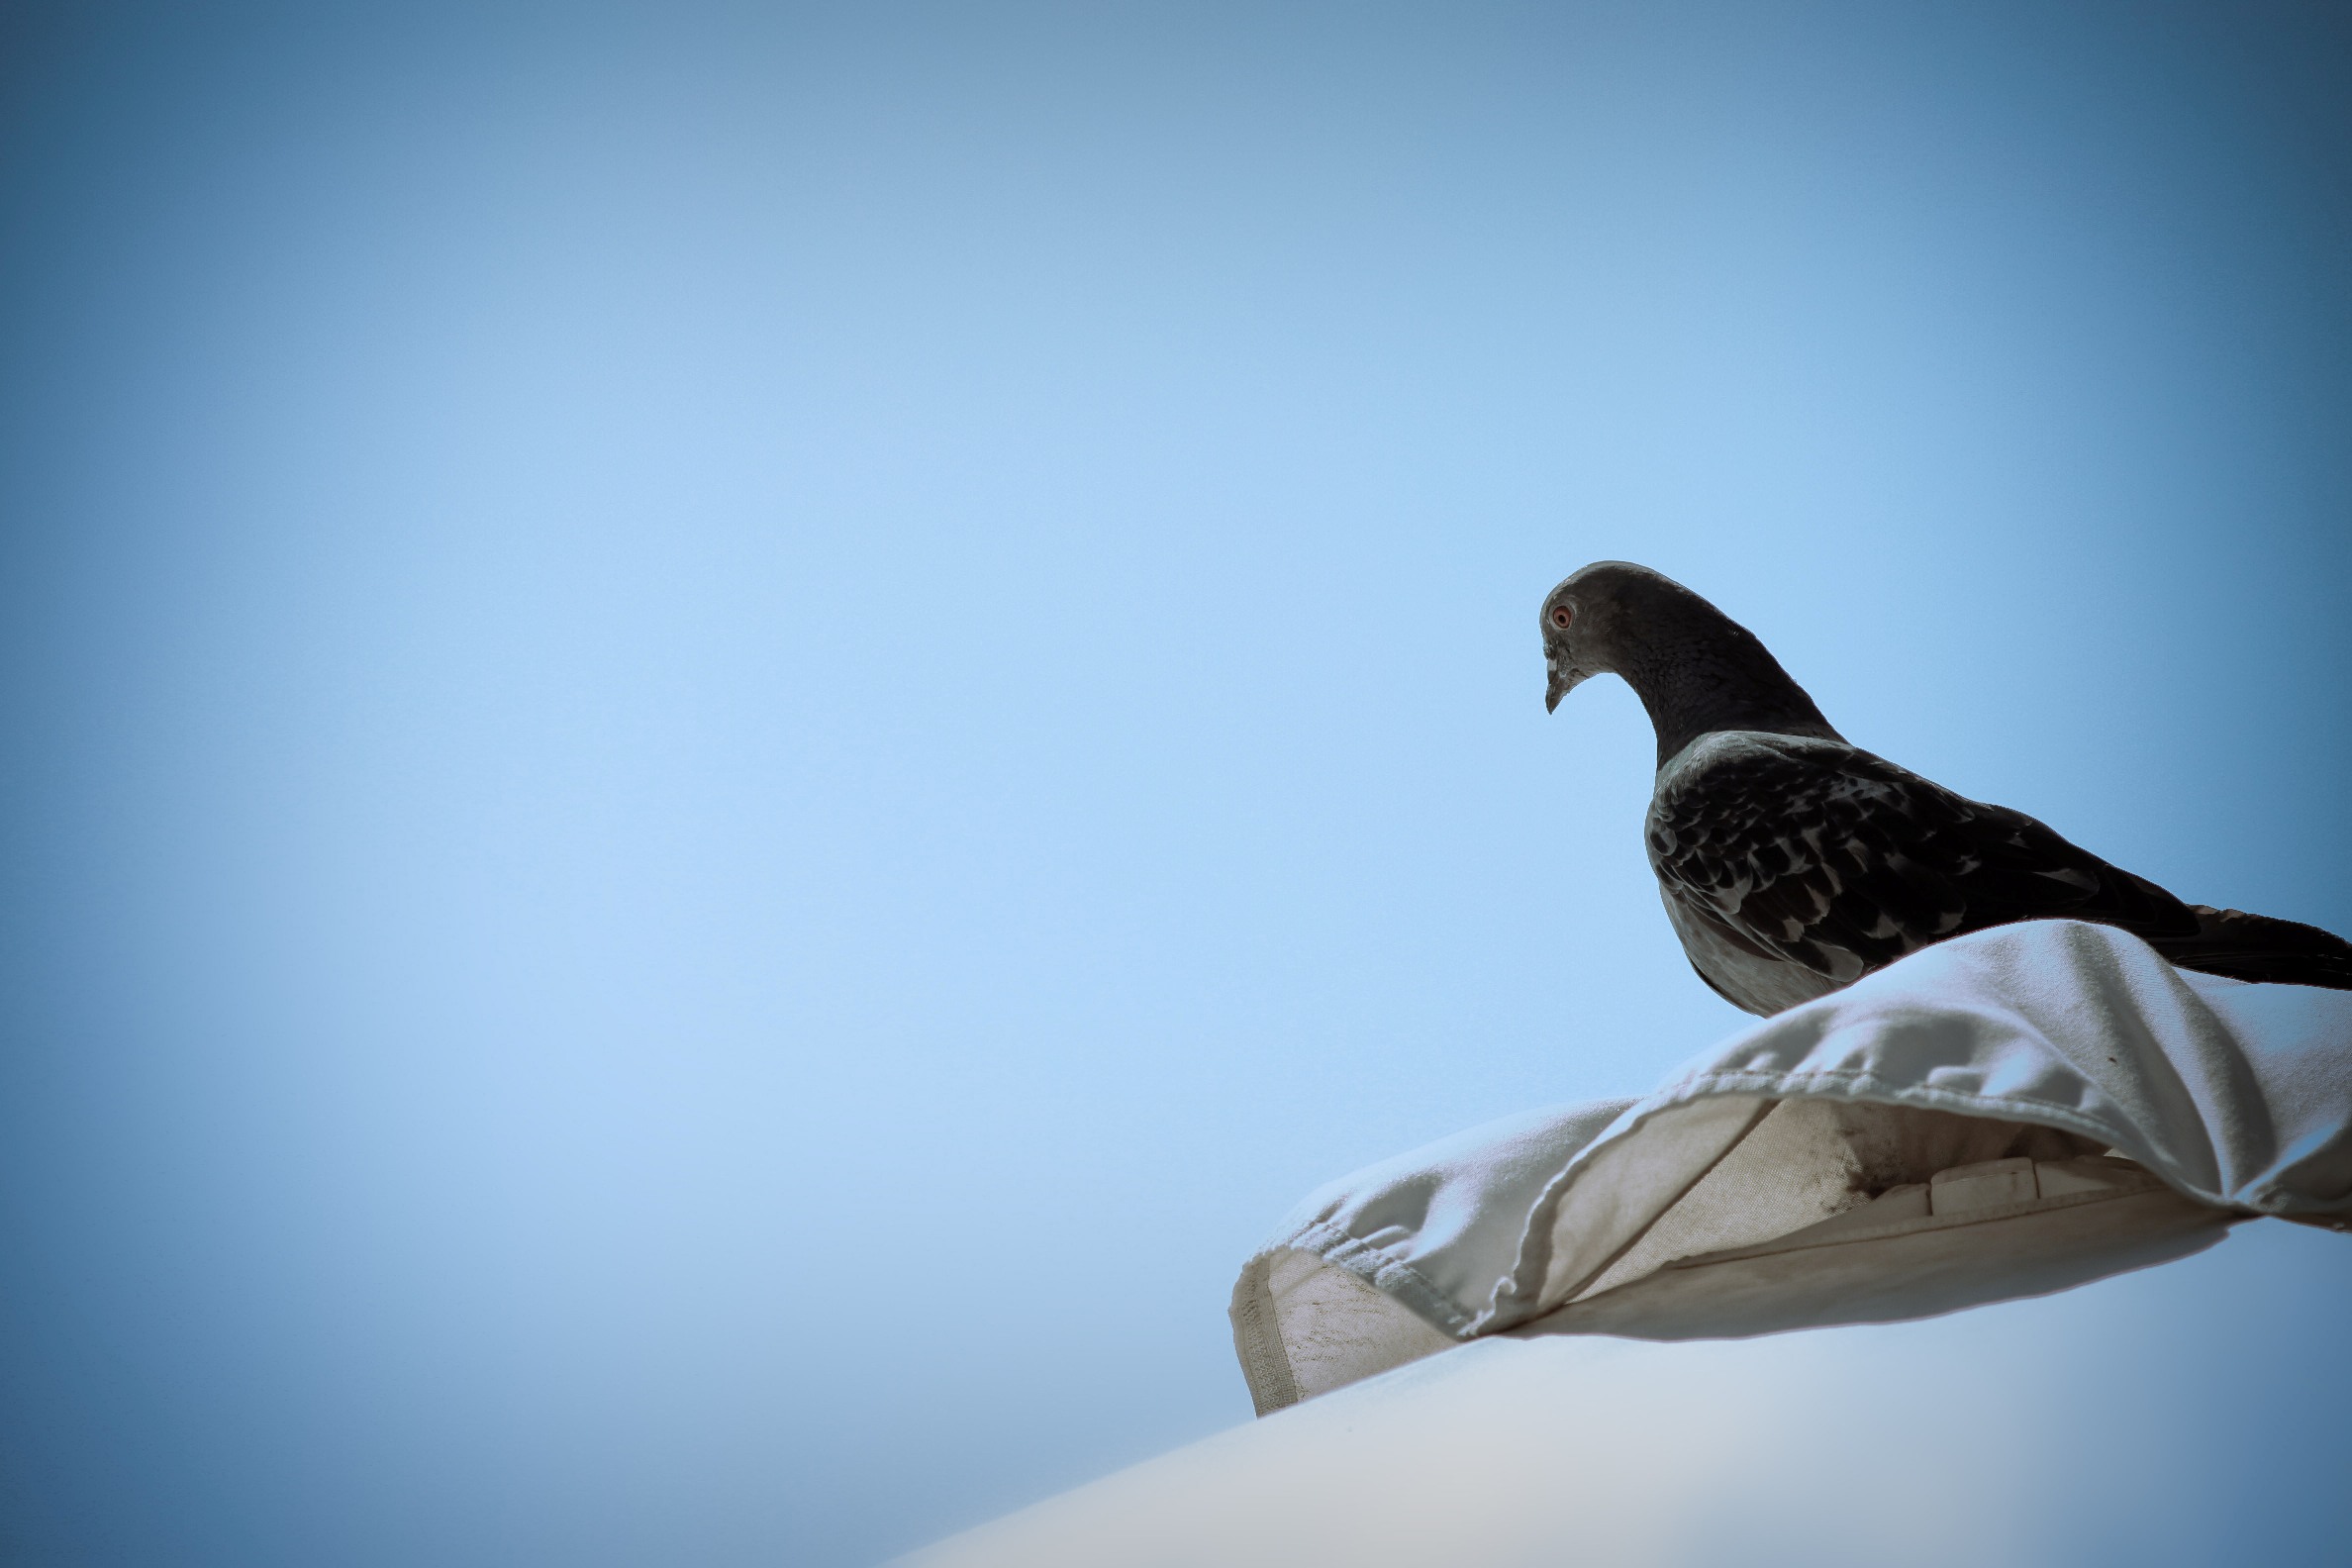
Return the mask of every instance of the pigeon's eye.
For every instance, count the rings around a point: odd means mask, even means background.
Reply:
[[[1571,610],[1565,606],[1556,606],[1549,613],[1550,624],[1556,629],[1565,630],[1570,626],[1573,618]]]

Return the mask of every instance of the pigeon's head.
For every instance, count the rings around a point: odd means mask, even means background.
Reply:
[[[1841,740],[1836,731],[1755,636],[1697,594],[1648,567],[1603,560],[1576,571],[1546,595],[1538,615],[1548,673],[1545,703],[1550,712],[1570,690],[1596,673],[1617,673],[1635,690],[1656,730],[1660,767],[1698,736],[1720,731],[1750,731]]]
[[[1571,689],[1595,674],[1624,672],[1624,659],[1649,628],[1668,618],[1687,601],[1705,604],[1686,588],[1650,568],[1619,561],[1601,561],[1585,566],[1566,578],[1545,597],[1538,616],[1548,676],[1544,705],[1549,713]]]

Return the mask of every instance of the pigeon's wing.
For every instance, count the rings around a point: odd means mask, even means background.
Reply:
[[[2197,917],[2171,894],[2079,848],[2031,817],[1966,799],[1867,752],[1832,742],[1758,740],[1728,748],[1669,782],[1653,805],[1648,832],[1650,856],[1666,894],[1693,918],[1742,946],[1790,961],[1842,984],[1946,936],[2022,920],[2066,917],[2113,925],[2150,938],[2196,932]]]
[[[2189,968],[2245,980],[2352,990],[2352,943],[2329,931],[2300,923],[2233,910],[2197,905],[2189,906],[2198,923],[2196,933],[2175,938],[2157,937],[2152,944],[2170,961]]]

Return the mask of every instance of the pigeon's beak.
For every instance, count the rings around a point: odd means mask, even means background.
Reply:
[[[1566,662],[1557,650],[1547,649],[1547,687],[1544,700],[1547,713],[1555,711],[1561,700],[1577,685],[1589,677],[1590,673]]]

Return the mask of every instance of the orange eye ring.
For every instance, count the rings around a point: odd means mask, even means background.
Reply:
[[[1573,618],[1571,610],[1565,606],[1555,606],[1549,613],[1549,622],[1556,629],[1565,630],[1570,626]]]

